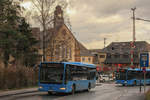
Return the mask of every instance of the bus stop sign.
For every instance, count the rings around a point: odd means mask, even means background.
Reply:
[[[149,54],[147,53],[140,53],[140,67],[148,67],[149,65]]]

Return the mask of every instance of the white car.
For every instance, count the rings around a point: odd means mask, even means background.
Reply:
[[[109,81],[110,80],[108,75],[100,75],[99,77],[99,81],[102,82]]]
[[[111,74],[109,76],[109,80],[112,81],[116,78]]]

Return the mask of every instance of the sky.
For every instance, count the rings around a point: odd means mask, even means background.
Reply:
[[[91,49],[102,49],[104,46],[104,38],[106,38],[106,46],[110,44],[112,42],[117,42],[132,41],[133,32],[132,13],[131,8],[132,8],[136,7],[135,14],[136,17],[145,19],[150,20],[150,10],[149,12],[150,6],[150,0],[67,0],[68,4],[68,7],[65,12],[67,12],[68,16],[69,16],[72,28],[72,32],[75,36],[86,48]],[[146,41],[150,43],[150,22],[140,21],[142,20],[136,20],[136,40],[139,41]],[[31,8],[27,5],[31,5],[28,1],[23,4],[24,6],[25,4],[28,9]]]

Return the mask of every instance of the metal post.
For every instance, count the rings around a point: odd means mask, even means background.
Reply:
[[[43,61],[45,61],[45,31],[43,29]]]
[[[144,92],[145,94],[146,84],[146,80],[145,82],[146,78],[146,70],[144,73]]]
[[[135,14],[136,6],[135,8],[131,8],[131,9],[133,12],[133,42],[135,42]]]
[[[104,38],[104,47],[105,49],[106,39],[106,38]]]
[[[140,94],[141,92],[141,80],[142,76],[141,78],[142,74],[140,73]],[[140,72],[143,72],[141,70],[141,65],[140,67]]]
[[[133,59],[134,49],[135,45],[134,47],[135,39],[135,12],[136,8],[131,8],[131,9],[133,12],[133,41],[131,43],[131,67],[134,67],[134,60]]]

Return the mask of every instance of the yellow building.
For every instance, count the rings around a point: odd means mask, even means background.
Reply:
[[[98,61],[100,65],[104,65],[104,63],[106,59],[107,54],[104,52],[98,52]]]

